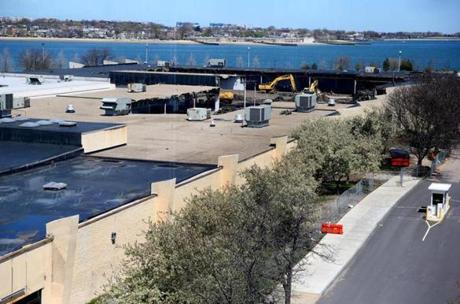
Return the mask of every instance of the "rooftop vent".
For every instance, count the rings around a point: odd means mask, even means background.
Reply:
[[[39,127],[40,125],[39,123],[35,122],[26,122],[19,125],[21,127],[32,128]]]
[[[44,185],[43,184],[43,189],[46,190],[57,191],[65,189],[67,186],[67,184],[66,183],[58,182],[50,182]]]
[[[78,124],[76,122],[68,121],[62,121],[58,123],[60,127],[74,127]]]

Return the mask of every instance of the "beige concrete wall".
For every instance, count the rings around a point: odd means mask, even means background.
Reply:
[[[127,126],[121,126],[121,127],[99,131],[84,133],[81,139],[83,148],[85,153],[88,153],[102,150],[122,145],[127,144]]]
[[[25,290],[25,295],[45,288],[46,284],[51,280],[51,250],[52,245],[50,241],[45,240],[36,246],[31,246],[22,249],[20,253],[12,255],[11,258],[0,261],[0,299],[6,296],[23,289]]]
[[[270,166],[292,147],[292,143],[287,143],[287,138],[278,138],[273,140],[274,148],[239,163],[237,155],[223,156],[218,159],[219,169],[209,173],[205,173],[177,186],[175,179],[154,183],[151,188],[152,196],[123,206],[82,223],[78,224],[78,216],[63,218],[47,224],[47,233],[54,239],[51,243],[0,263],[0,281],[5,280],[6,284],[0,284],[0,298],[11,292],[15,288],[22,288],[27,285],[27,293],[43,288],[43,303],[60,304],[85,303],[100,294],[104,285],[108,283],[113,274],[120,270],[120,266],[124,258],[124,245],[144,240],[144,233],[148,228],[148,220],[157,221],[167,218],[171,212],[178,211],[185,206],[188,198],[199,191],[208,188],[217,189],[226,185],[244,182],[238,173],[253,165]],[[97,146],[98,135],[87,139],[91,149]],[[11,276],[11,272],[15,272],[14,288],[8,287],[13,283],[7,278]],[[115,245],[111,240],[112,233],[116,233]],[[122,129],[115,132],[126,132],[126,128]]]

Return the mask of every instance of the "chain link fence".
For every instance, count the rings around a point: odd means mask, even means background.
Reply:
[[[381,174],[373,176],[362,179],[353,186],[341,194],[334,200],[326,201],[321,207],[319,214],[319,224],[326,222],[338,222],[347,212],[349,210],[355,206],[366,196],[392,177],[392,175]]]

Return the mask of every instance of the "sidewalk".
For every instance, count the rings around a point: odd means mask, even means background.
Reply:
[[[344,235],[335,235],[329,234],[325,236],[315,248],[316,254],[311,253],[306,256],[302,262],[304,265],[305,270],[297,274],[297,279],[293,286],[292,304],[306,304],[315,303],[323,293],[346,266],[366,241],[378,224],[398,201],[402,197],[417,185],[420,179],[405,176],[404,186],[400,187],[399,180],[399,176],[395,176],[367,196],[341,219],[339,223],[343,224],[344,230]],[[319,256],[326,256],[326,258]]]

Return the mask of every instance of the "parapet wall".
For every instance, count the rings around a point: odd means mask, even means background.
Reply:
[[[209,171],[177,185],[175,179],[153,183],[151,187],[151,196],[122,206],[79,224],[78,215],[56,220],[47,224],[47,239],[0,258],[0,300],[10,295],[19,294],[12,301],[42,289],[42,303],[59,304],[85,303],[99,294],[112,276],[120,270],[124,257],[124,245],[142,242],[150,221],[166,220],[172,212],[177,212],[185,206],[188,198],[206,188],[217,189],[226,185],[243,183],[240,172],[254,165],[270,168],[274,162],[295,146],[295,142],[287,142],[287,137],[272,138],[272,148],[246,160],[240,162],[237,155],[221,156],[218,160],[219,168]]]

